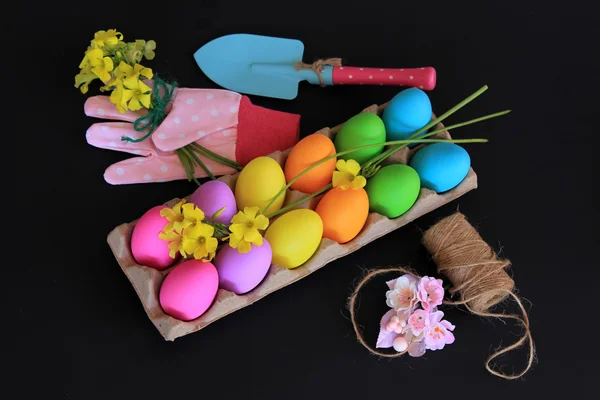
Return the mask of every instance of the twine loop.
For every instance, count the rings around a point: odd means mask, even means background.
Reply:
[[[423,236],[423,243],[436,263],[438,273],[445,275],[453,286],[448,293],[460,296],[458,301],[444,300],[443,304],[456,306],[463,305],[473,314],[482,317],[510,319],[519,323],[524,331],[520,338],[512,344],[495,352],[486,359],[485,367],[491,374],[509,380],[518,379],[528,372],[535,360],[535,350],[530,328],[529,318],[520,298],[513,292],[514,282],[504,269],[511,265],[509,260],[497,258],[496,254],[461,213],[457,212],[433,225]],[[396,267],[369,271],[357,285],[350,296],[348,306],[353,327],[359,342],[373,354],[383,357],[392,358],[401,356],[405,353],[384,353],[372,348],[365,340],[355,319],[356,298],[364,285],[377,276],[393,272],[412,275],[421,278],[406,268]],[[501,355],[521,347],[528,342],[528,354],[525,368],[520,373],[508,374],[493,368],[490,363]],[[491,312],[488,310],[508,298],[513,299],[520,309],[520,315]]]
[[[316,61],[311,64],[307,64],[300,61],[295,64],[295,69],[298,71],[302,69],[310,69],[314,70],[318,77],[320,82],[321,88],[326,86],[322,77],[322,72],[324,72],[326,65],[333,66],[341,66],[342,58],[329,58],[327,59],[320,59]]]
[[[153,80],[153,84],[151,96],[151,106],[148,113],[136,119],[133,124],[133,129],[138,132],[148,129],[148,132],[143,136],[137,139],[125,136],[121,138],[124,141],[137,143],[147,139],[160,125],[167,115],[167,109],[173,98],[177,84],[173,83],[169,85],[163,80],[157,77]]]

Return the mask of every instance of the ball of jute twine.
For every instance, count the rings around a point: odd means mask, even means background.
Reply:
[[[461,213],[458,212],[441,220],[423,234],[423,243],[436,263],[438,272],[445,275],[452,284],[449,294],[460,296],[458,301],[443,300],[446,305],[463,305],[473,314],[478,316],[516,320],[523,328],[523,335],[515,342],[489,356],[485,364],[486,369],[493,375],[510,380],[519,378],[526,374],[533,364],[535,353],[527,312],[518,296],[513,293],[514,283],[505,270],[510,264],[509,260],[499,259],[491,248]],[[376,276],[392,272],[407,273],[419,278],[416,274],[404,268],[396,267],[369,271],[356,286],[349,299],[349,307],[354,330],[360,343],[373,354],[384,357],[392,358],[401,356],[405,353],[382,353],[367,344],[355,320],[355,309],[356,299],[362,287]],[[526,366],[521,372],[514,374],[507,374],[491,367],[491,362],[503,354],[520,347],[528,342],[528,354]],[[508,298],[512,298],[520,308],[521,315],[489,312],[488,310]]]

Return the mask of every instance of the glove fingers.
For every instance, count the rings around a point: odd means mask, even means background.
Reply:
[[[185,170],[174,153],[173,155],[158,157],[159,156],[139,157],[131,158],[114,164],[108,167],[105,172],[104,177],[107,183],[115,185],[138,183],[144,183],[163,182],[177,180],[186,178]]]
[[[239,108],[241,95],[237,93],[223,90],[203,89],[185,89],[178,89],[171,111],[161,124],[152,138],[157,148],[164,151],[171,151],[184,146],[194,141],[221,131],[225,131],[229,134],[235,135],[237,130]]]
[[[136,157],[119,162],[109,166],[105,172],[104,177],[107,183],[115,185],[138,183],[143,183],[164,182],[176,180],[187,179],[185,170],[176,154],[172,154],[167,156],[162,156]],[[234,169],[225,166],[203,157],[199,157],[211,171],[214,175],[219,176],[234,173]],[[206,178],[207,175],[202,168],[195,166],[195,178]]]
[[[109,96],[92,96],[87,99],[84,105],[84,111],[87,116],[118,121],[133,122],[140,117],[147,114],[147,110],[132,111],[128,110],[123,113],[119,112],[115,104],[111,103]]]
[[[131,123],[119,122],[108,122],[104,123],[97,123],[90,126],[86,134],[86,139],[89,144],[96,147],[134,154],[147,156],[151,154],[155,154],[157,151],[150,139],[145,140],[141,142],[129,142],[121,139],[125,136],[135,139],[142,137],[145,133],[135,131]]]

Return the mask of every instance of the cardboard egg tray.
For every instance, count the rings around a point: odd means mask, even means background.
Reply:
[[[348,255],[375,240],[409,223],[423,215],[461,196],[477,187],[477,177],[472,167],[465,179],[454,189],[441,194],[422,188],[417,201],[406,213],[395,219],[390,219],[377,213],[370,213],[365,225],[359,235],[350,242],[343,244],[324,238],[315,254],[304,264],[292,270],[273,263],[264,280],[254,289],[248,293],[241,295],[219,289],[213,304],[203,315],[192,321],[183,321],[172,318],[164,313],[159,303],[159,289],[164,278],[173,267],[160,271],[136,263],[130,251],[130,239],[136,221],[119,225],[108,236],[107,240],[121,268],[133,286],[149,318],[166,341],[172,341],[179,337],[198,331],[219,319],[250,305],[268,295],[309,275],[335,260]],[[407,163],[412,155],[423,145],[411,149],[404,147],[386,160],[385,164],[398,163]],[[305,197],[304,193],[288,190],[284,206]],[[283,166],[290,150],[277,152],[269,155]],[[324,128],[317,132],[333,139],[341,125],[331,128]],[[238,173],[218,178],[234,189]],[[315,208],[322,195],[305,202],[296,208]],[[381,106],[373,105],[362,111],[381,115],[387,103]],[[450,139],[449,133],[445,131],[435,137]],[[180,199],[176,198],[164,203],[169,206],[176,204]],[[439,124],[435,129],[443,129],[443,125]]]

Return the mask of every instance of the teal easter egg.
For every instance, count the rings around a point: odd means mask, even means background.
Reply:
[[[372,113],[364,112],[352,117],[344,123],[335,137],[334,143],[337,152],[342,152],[354,148],[367,145],[385,142],[386,135],[385,126],[381,118],[377,115]],[[353,159],[361,164],[378,155],[383,151],[384,145],[356,151],[337,157],[344,160]]]
[[[406,139],[431,121],[432,115],[432,106],[429,98],[424,91],[417,88],[409,88],[398,93],[388,104],[384,110],[382,117],[385,127],[388,141]]]
[[[420,191],[420,181],[419,176],[413,168],[407,165],[401,164],[391,164],[380,169],[374,176],[369,179],[365,188],[369,198],[370,211],[383,215],[389,218],[395,218],[403,214],[411,208],[418,198]]]
[[[411,159],[410,164],[417,172],[420,178],[422,186],[439,193],[447,191],[457,186],[467,175],[470,169],[470,157],[466,150],[457,144],[451,143],[435,143],[424,147],[418,150]]]

